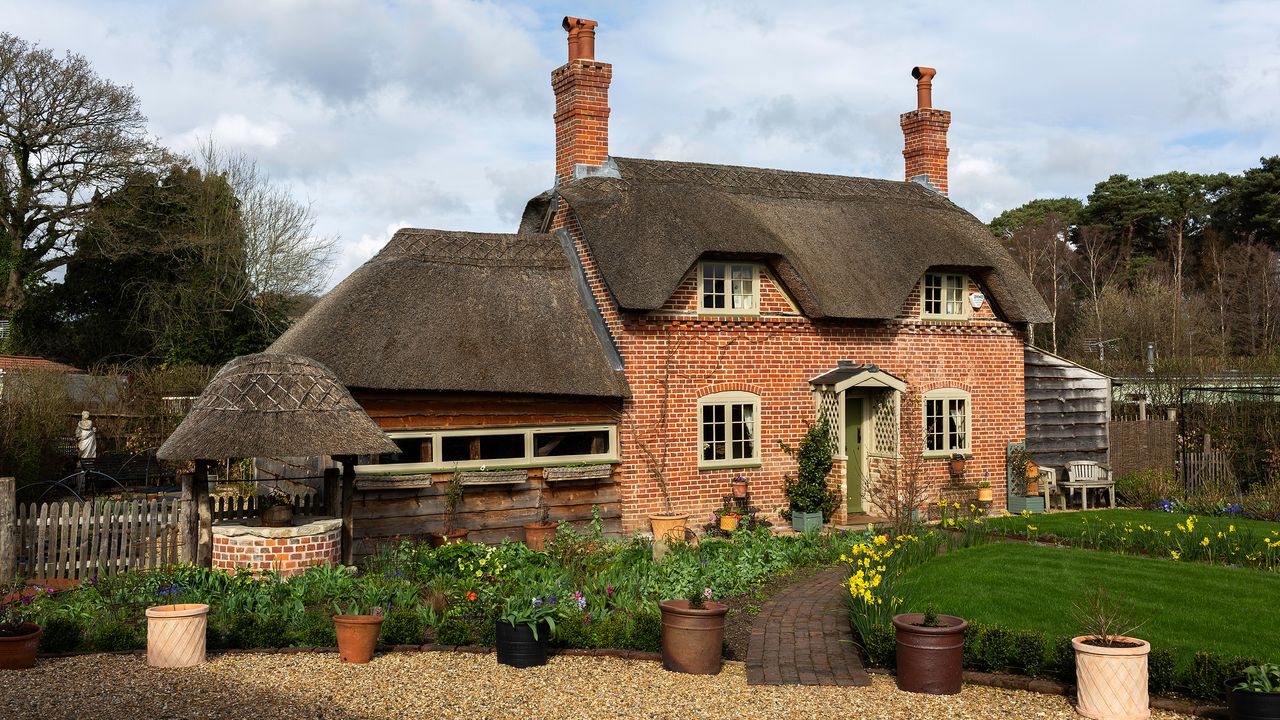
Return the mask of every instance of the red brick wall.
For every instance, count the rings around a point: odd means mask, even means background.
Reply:
[[[589,283],[623,358],[633,397],[626,403],[619,435],[623,461],[623,525],[626,532],[646,527],[648,514],[664,510],[662,496],[639,451],[637,438],[660,456],[666,447],[666,476],[676,510],[699,517],[711,514],[739,472],[750,478],[754,502],[769,512],[783,506],[782,475],[794,470],[794,461],[779,448],[778,441],[796,445],[815,413],[808,380],[836,366],[838,360],[873,363],[907,380],[909,387],[921,392],[940,387],[956,387],[972,393],[971,449],[967,478],[974,482],[989,472],[998,506],[1003,504],[1005,444],[1024,438],[1024,400],[1021,332],[995,317],[988,303],[964,321],[921,321],[918,289],[907,299],[897,320],[889,322],[815,321],[798,314],[772,276],[762,276],[761,316],[733,318],[696,315],[696,269],[685,279],[665,307],[654,313],[621,312],[614,306],[575,219],[566,208],[552,226],[567,228],[574,237]],[[759,438],[762,462],[757,468],[698,469],[697,401],[701,396],[726,389],[744,390],[760,395]],[[949,480],[946,458],[925,461],[926,481],[935,495]],[[901,423],[922,423],[918,409],[912,418],[904,412]],[[664,405],[670,429],[660,431]]]
[[[600,165],[608,158],[608,92],[612,71],[611,65],[591,59],[574,59],[552,72],[552,84],[556,100],[555,120],[556,136],[556,176],[562,181],[570,179],[575,164]]]
[[[906,179],[910,180],[919,175],[927,175],[931,184],[943,194],[948,194],[948,171],[947,164],[949,152],[946,141],[947,132],[951,119],[950,111],[923,108],[901,114],[900,121],[905,141],[904,154],[906,170]]]
[[[319,535],[309,535],[292,538],[265,538],[249,536],[237,536],[213,535],[213,568],[232,570],[246,567],[257,570],[274,570],[286,577],[300,574],[313,565],[320,564],[332,567],[340,563],[340,529]]]

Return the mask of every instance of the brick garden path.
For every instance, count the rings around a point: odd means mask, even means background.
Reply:
[[[853,635],[840,591],[844,577],[844,568],[833,568],[780,591],[766,603],[753,623],[746,660],[747,683],[757,685],[796,684],[842,686],[865,686],[871,683],[853,643]]]

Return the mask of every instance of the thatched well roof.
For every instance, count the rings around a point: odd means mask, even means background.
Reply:
[[[329,369],[317,361],[300,355],[268,352],[237,357],[221,368],[197,400],[189,413],[156,454],[166,460],[209,459],[270,456],[281,457],[372,454],[396,451],[396,447],[373,422]]]
[[[335,287],[272,345],[270,351],[299,353],[323,361],[350,388],[624,397],[628,389],[591,318],[575,273],[560,242],[548,233],[498,234],[405,229],[398,231],[385,248]]]
[[[1048,322],[1051,318],[1044,303],[1014,260],[979,220],[944,197],[916,183],[707,164],[614,158],[621,177],[591,176],[563,184],[558,191],[575,212],[609,289],[623,308],[645,311],[661,308],[696,261],[704,255],[756,257],[768,260],[810,318],[893,319],[929,267],[964,269],[983,285],[999,313],[1012,322]],[[541,196],[530,202],[522,229],[528,230],[550,198]]]

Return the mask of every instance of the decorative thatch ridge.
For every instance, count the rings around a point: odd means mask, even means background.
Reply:
[[[281,457],[391,453],[397,449],[356,402],[328,368],[310,358],[292,354],[262,353],[237,357],[220,369],[175,431],[158,450],[157,457],[170,460],[272,456]]]
[[[575,213],[609,290],[623,308],[648,312],[662,306],[696,262],[703,256],[760,258],[770,264],[809,318],[893,320],[928,268],[956,268],[968,272],[986,289],[1002,316],[1014,322],[1048,322],[1048,310],[1015,261],[977,218],[933,191],[916,183],[708,164],[613,158],[621,177],[587,177],[562,184],[557,191]],[[525,210],[522,231],[531,231],[554,199],[545,194],[533,199]]]

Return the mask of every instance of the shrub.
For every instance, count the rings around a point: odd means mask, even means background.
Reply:
[[[104,652],[126,651],[145,648],[145,633],[137,624],[116,620],[110,620],[94,625],[89,634],[88,643],[91,649]]]
[[[336,631],[330,615],[313,612],[306,612],[293,618],[289,624],[287,644],[294,647],[331,647],[336,646]]]
[[[626,649],[654,652],[661,650],[661,617],[658,611],[642,611],[633,615],[629,623],[629,631],[626,643]]]
[[[436,643],[447,645],[471,645],[473,638],[472,624],[456,616],[449,616],[440,621],[435,627],[436,635]]]
[[[895,633],[892,627],[878,624],[868,627],[861,639],[860,647],[865,655],[869,664],[876,667],[885,667],[890,668],[896,666],[896,642]]]
[[[1148,656],[1149,692],[1156,694],[1166,694],[1174,688],[1176,683],[1176,655],[1170,648],[1152,648]]]
[[[49,653],[69,652],[80,649],[84,642],[84,627],[76,620],[65,618],[52,618],[42,622],[42,632],[39,642],[39,651]]]
[[[1235,657],[1229,658],[1206,652],[1199,652],[1194,655],[1190,666],[1182,679],[1188,693],[1197,698],[1220,698],[1225,692],[1225,684],[1229,679],[1243,675],[1245,668],[1260,663],[1256,660]]]
[[[425,633],[425,623],[420,613],[413,610],[402,609],[393,611],[384,618],[381,630],[381,639],[384,643],[392,645],[415,645],[422,644]]]
[[[805,512],[822,512],[825,521],[830,519],[838,501],[838,493],[828,485],[828,477],[833,465],[833,445],[828,421],[824,419],[815,424],[810,424],[798,448],[794,449],[782,443],[781,448],[797,461],[797,471],[795,475],[784,476],[784,492],[790,510]]]
[[[231,617],[227,626],[226,642],[229,647],[244,649],[277,648],[286,646],[289,642],[289,617],[281,613],[241,613]]]
[[[1115,491],[1119,502],[1125,505],[1146,508],[1151,508],[1162,499],[1174,499],[1181,490],[1171,470],[1149,469],[1120,476],[1116,481]]]

